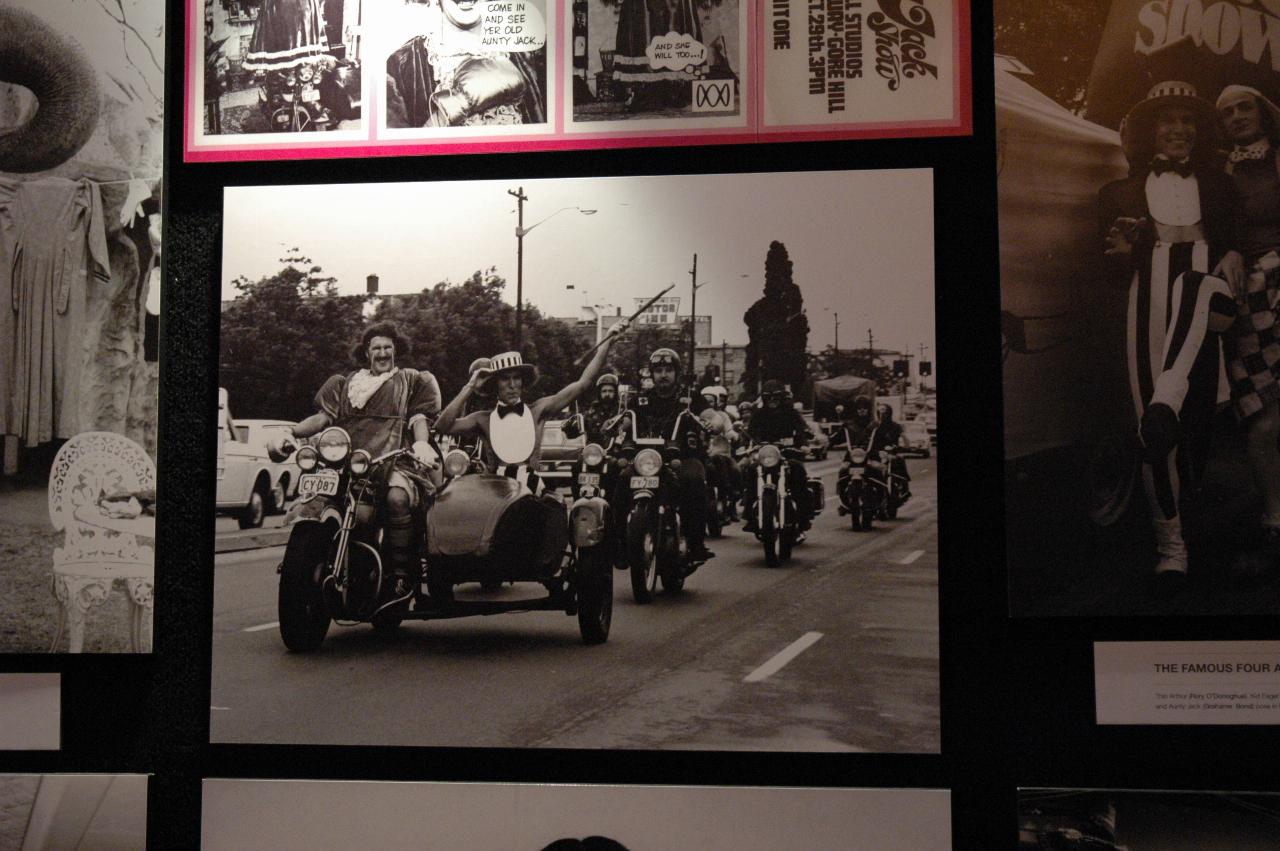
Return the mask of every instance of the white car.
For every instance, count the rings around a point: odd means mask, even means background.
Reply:
[[[273,437],[284,432],[297,423],[281,420],[228,420],[221,430],[217,474],[216,509],[218,513],[234,515],[243,529],[260,527],[267,513],[283,513],[289,500],[297,495],[299,472],[291,457],[283,462],[271,462],[266,448]]]
[[[931,457],[931,437],[927,426],[924,421],[918,419],[908,421],[902,424],[902,436],[900,442],[902,455],[911,454],[916,454],[926,458]]]

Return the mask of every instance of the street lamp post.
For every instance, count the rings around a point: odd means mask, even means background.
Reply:
[[[593,215],[598,210],[583,208],[579,206],[567,206],[559,209],[527,228],[523,226],[523,204],[530,199],[519,186],[516,190],[507,190],[508,194],[516,198],[518,219],[515,233],[517,240],[517,300],[515,318],[515,335],[516,339],[515,350],[522,350],[523,333],[523,237],[537,227],[565,210],[575,210],[584,215]]]

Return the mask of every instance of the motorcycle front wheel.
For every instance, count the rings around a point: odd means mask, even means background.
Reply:
[[[637,604],[646,604],[651,602],[653,597],[650,584],[656,572],[659,546],[659,541],[654,529],[650,525],[647,506],[641,506],[633,509],[628,520],[627,531],[627,551],[633,596]]]
[[[779,566],[780,562],[779,541],[779,531],[776,526],[777,516],[777,493],[772,490],[765,490],[761,497],[761,505],[762,521],[760,535],[764,551],[766,565],[771,568]]]
[[[326,572],[328,547],[331,542],[329,527],[316,523],[302,523],[295,526],[291,534],[281,567],[278,596],[278,615],[282,641],[290,651],[299,652],[313,651],[319,647],[327,634],[331,619],[325,609],[320,582]]]
[[[709,489],[707,515],[707,536],[714,539],[722,538],[722,519],[724,515],[724,502],[715,489]]]
[[[613,602],[613,577],[611,561],[603,544],[579,550],[576,567],[577,577],[577,617],[583,642],[589,646],[606,642],[610,631]]]

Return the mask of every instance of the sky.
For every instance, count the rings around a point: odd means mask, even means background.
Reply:
[[[926,347],[925,358],[932,358],[934,331],[934,267],[931,169],[899,170],[297,186],[232,187],[225,190],[222,299],[235,298],[231,282],[242,275],[254,281],[279,271],[285,249],[295,246],[336,279],[341,293],[363,293],[367,274],[379,274],[382,293],[415,292],[444,280],[458,282],[491,265],[507,280],[506,300],[516,302],[516,202],[506,191],[522,186],[525,192],[524,299],[553,317],[577,315],[585,303],[617,305],[630,313],[634,298],[650,296],[675,282],[681,313],[688,313],[693,255],[697,253],[697,313],[711,316],[714,342],[746,343],[743,314],[763,293],[765,256],[772,239],[786,244],[811,325],[810,349],[817,350],[833,342],[837,313],[841,348],[866,347],[868,327],[874,331],[876,348]]]

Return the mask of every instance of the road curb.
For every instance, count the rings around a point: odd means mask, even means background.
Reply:
[[[236,535],[232,537],[226,537],[220,536],[215,539],[215,554],[225,553],[282,546],[286,544],[291,530],[287,527],[277,529],[263,530],[245,535]]]

